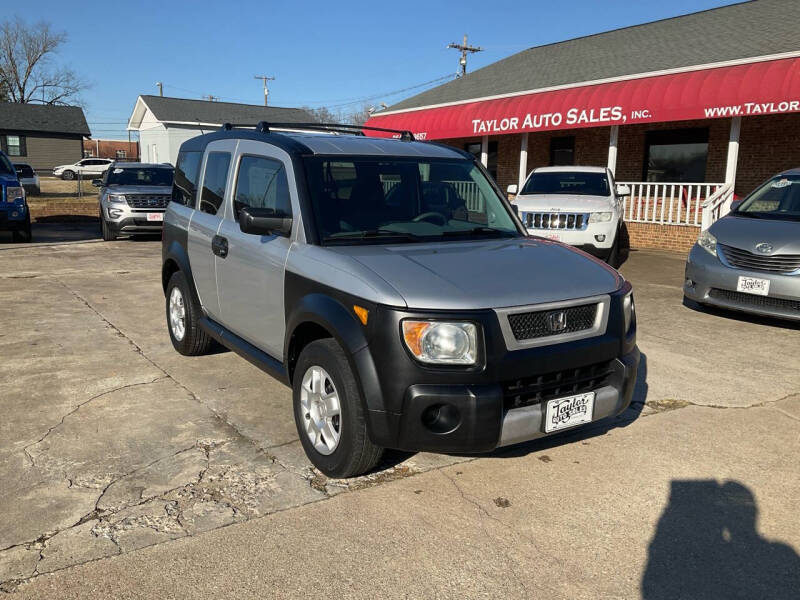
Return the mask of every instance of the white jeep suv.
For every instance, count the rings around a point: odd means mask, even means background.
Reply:
[[[520,217],[530,234],[570,244],[605,260],[613,266],[617,266],[619,259],[619,234],[623,218],[623,197],[630,194],[629,187],[621,185],[617,186],[609,169],[603,167],[559,166],[537,168],[531,172],[521,190],[512,203],[517,206]],[[510,185],[507,192],[514,195],[518,191],[516,185]]]

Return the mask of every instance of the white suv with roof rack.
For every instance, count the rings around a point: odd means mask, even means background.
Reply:
[[[627,186],[615,184],[613,175],[609,169],[602,167],[570,166],[536,168],[531,172],[521,190],[512,203],[517,206],[521,219],[530,234],[570,244],[607,261],[610,265],[617,266],[619,262],[620,244],[620,232],[623,220],[623,198],[631,193]],[[517,185],[510,185],[507,191],[511,194],[517,194]]]

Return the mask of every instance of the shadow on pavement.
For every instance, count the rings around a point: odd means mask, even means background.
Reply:
[[[662,600],[680,598],[716,598],[735,599],[768,598],[772,600],[800,597],[800,556],[788,545],[763,539],[756,530],[758,511],[753,493],[742,483],[735,481],[718,482],[713,480],[674,480],[671,485],[669,503],[661,517],[649,549],[648,561],[641,583],[642,597],[646,600]]]
[[[489,453],[469,456],[498,459],[525,456],[534,452],[538,452],[570,443],[578,442],[602,435],[613,429],[626,427],[638,419],[645,405],[648,393],[647,374],[647,356],[642,352],[637,373],[637,379],[631,403],[627,409],[615,417],[611,417],[561,433],[514,445],[497,449]],[[387,450],[382,461],[375,470],[381,470],[393,467],[415,455],[416,453],[393,450]],[[455,456],[466,456],[462,454],[451,454]]]

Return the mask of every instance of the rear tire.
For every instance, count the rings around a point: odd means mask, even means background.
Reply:
[[[211,348],[213,340],[199,325],[199,321],[202,316],[201,308],[193,299],[189,287],[189,283],[182,271],[177,271],[171,277],[167,286],[166,295],[166,316],[168,329],[171,341],[176,351],[185,356],[195,356],[207,354]]]
[[[298,434],[306,454],[313,465],[328,477],[345,478],[363,474],[377,465],[384,451],[369,439],[361,394],[344,350],[335,340],[329,338],[315,341],[307,345],[300,354],[294,373],[293,390],[294,413]]]

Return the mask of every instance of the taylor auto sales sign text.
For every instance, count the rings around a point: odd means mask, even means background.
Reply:
[[[663,122],[800,112],[800,57],[677,73],[532,93],[519,94],[374,116],[367,125],[411,131],[419,139],[440,139],[629,124]]]

